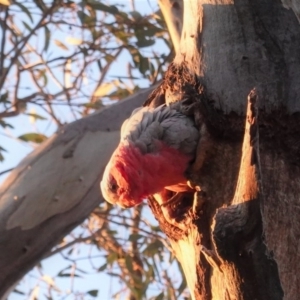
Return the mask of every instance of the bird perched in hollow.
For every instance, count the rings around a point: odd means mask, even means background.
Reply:
[[[100,184],[103,196],[107,201],[113,204],[117,204],[124,208],[135,206],[139,204],[148,196],[159,192],[165,189],[176,192],[180,192],[191,190],[187,183],[185,172],[195,157],[199,136],[199,132],[195,124],[193,119],[186,115],[181,110],[181,104],[178,102],[169,106],[163,105],[156,108],[143,107],[135,109],[132,114],[123,124],[121,130],[121,140],[105,169],[102,180]]]

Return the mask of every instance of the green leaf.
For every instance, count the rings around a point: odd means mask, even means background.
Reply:
[[[113,236],[117,234],[119,232],[115,230],[108,230],[106,231],[109,235],[113,235]]]
[[[115,57],[114,56],[110,54],[106,54],[104,57],[105,61],[108,63],[110,63],[114,61],[115,59]]]
[[[67,254],[70,255],[71,255],[74,250],[74,248],[72,247],[68,250]]]
[[[119,11],[117,7],[113,5],[111,5],[109,6],[102,3],[91,1],[89,4],[91,7],[97,10],[98,10],[109,13],[113,14],[117,14]]]
[[[90,26],[94,25],[96,21],[95,17],[90,16],[82,11],[78,11],[77,14],[82,24],[82,25],[86,25]]]
[[[7,101],[8,97],[8,91],[4,92],[6,93],[1,94],[0,98],[0,102],[5,103],[9,103],[8,99]]]
[[[47,118],[46,118],[34,113],[24,113],[24,114],[33,118],[36,120],[47,120]]]
[[[44,1],[40,0],[34,0],[35,3],[38,8],[43,12],[47,9],[46,5],[45,5]]]
[[[72,268],[72,266],[70,265],[60,271],[57,275],[57,277],[78,277],[83,278],[80,275],[71,273],[63,273],[67,270]]]
[[[164,298],[164,292],[161,293],[153,298],[153,300],[163,300]]]
[[[47,139],[47,137],[45,135],[36,133],[29,133],[22,135],[18,137],[21,140],[27,142],[41,143]]]
[[[56,276],[61,277],[77,277],[81,278],[81,276],[76,274],[70,273],[60,273]]]
[[[115,37],[125,44],[128,44],[128,39],[131,35],[128,33],[124,31],[120,30],[118,30],[116,31],[114,27],[112,30],[111,28],[111,32],[115,35]]]
[[[144,249],[143,254],[146,256],[151,257],[158,253],[163,247],[163,245],[161,241],[157,240],[152,243],[151,243]]]
[[[138,68],[139,66],[139,70],[144,76],[146,72],[147,71],[149,70],[149,62],[148,58],[146,58],[142,56],[140,58],[140,62]]]
[[[44,37],[45,35],[45,43],[43,51],[45,51],[45,53],[48,49],[50,43],[51,35],[50,31],[46,25],[44,28],[45,32]]]
[[[66,267],[60,271],[57,275],[58,277],[58,275],[63,273],[64,271],[72,268],[72,265],[70,265]]]
[[[106,270],[107,266],[107,263],[104,264],[100,267],[98,269],[99,272],[101,272],[105,270]]]
[[[136,43],[136,44],[139,48],[152,46],[153,45],[155,44],[155,40],[151,39],[147,39],[143,36],[137,36],[138,40]]]
[[[93,297],[97,297],[98,295],[98,290],[91,290],[86,293]]]
[[[39,74],[37,74],[36,77],[38,80],[42,78],[43,80],[43,87],[45,87],[47,85],[48,81],[48,79],[46,73],[46,69],[39,69],[35,71]]]
[[[0,161],[2,162],[4,159],[4,157],[1,152],[7,152],[7,150],[0,146]]]
[[[147,264],[148,266],[148,271],[146,271],[146,279],[147,277],[150,281],[153,280],[153,279],[155,276],[154,268],[153,265]],[[156,264],[155,263],[155,267],[158,271]],[[154,261],[153,257],[152,260],[153,261]]]
[[[119,80],[114,80],[111,82],[106,82],[101,84],[96,90],[93,95],[95,97],[102,97],[107,96],[110,91],[117,85],[118,81]]]
[[[32,31],[32,29],[26,22],[22,21],[23,24],[26,29],[30,32]]]
[[[57,46],[64,50],[69,50],[67,46],[66,46],[61,42],[60,41],[55,39],[54,42]]]
[[[127,255],[126,254],[125,260],[125,264],[129,273],[133,274],[134,273],[133,266],[133,260],[131,256]]]
[[[21,295],[25,295],[25,293],[19,290],[15,289],[14,288],[13,292]]]
[[[142,56],[140,52],[136,48],[132,47],[128,47],[128,49],[132,56],[133,61],[135,65],[144,76],[146,72],[149,68],[149,63],[148,58]]]
[[[162,28],[161,28],[154,26],[151,23],[151,26],[143,30],[144,36],[151,37],[155,37],[153,36],[159,37],[163,35],[166,31]]]
[[[107,257],[106,262],[107,260],[107,264],[112,265],[114,261],[115,262],[118,258],[118,254],[114,252],[111,252]]]
[[[161,232],[161,230],[159,226],[151,226],[151,230],[155,232]]]
[[[130,14],[133,18],[135,21],[139,21],[144,18],[143,17],[138,11],[133,11],[131,12],[130,13]]]
[[[129,236],[129,241],[134,242],[135,242],[144,236],[136,233],[134,233]]]
[[[82,105],[82,106],[93,109],[99,109],[103,107],[104,107],[104,106],[101,100],[98,100],[93,103],[86,103]]]
[[[15,1],[14,0],[14,4],[20,7],[23,12],[28,16],[31,21],[32,23],[33,21],[33,19],[31,14],[27,7],[26,7],[18,1],[19,2]]]
[[[88,272],[84,270],[77,267],[76,270],[76,271],[80,272],[84,274],[88,274]]]
[[[155,275],[155,271],[157,275],[160,276],[159,274],[160,274],[157,264],[153,256],[151,259],[152,263],[153,264],[151,264],[147,262],[147,265],[149,270],[151,269],[153,273],[153,278]],[[146,273],[149,274],[149,272]],[[150,262],[150,259],[149,260]]]
[[[116,21],[120,24],[124,23],[127,24],[128,20],[130,20],[127,13],[120,11],[119,12],[119,13],[115,15]]]
[[[77,14],[77,15],[83,25],[84,21],[84,19],[89,16],[82,11],[78,11]]]
[[[12,129],[15,128],[13,126],[0,119],[0,126],[4,128],[8,127]]]

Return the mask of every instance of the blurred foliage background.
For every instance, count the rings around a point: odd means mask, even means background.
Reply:
[[[0,145],[1,175],[7,174],[11,168],[5,169],[7,159],[11,160],[17,143],[26,144],[33,148],[45,140],[60,127],[66,124],[131,95],[141,88],[150,86],[160,80],[174,54],[165,23],[156,1],[148,0],[114,1],[39,1],[18,1],[0,0],[0,21],[1,27],[0,48]],[[190,299],[180,267],[170,251],[170,247],[146,205],[124,211],[103,202],[81,226],[77,228],[54,249],[16,286],[8,299],[126,299],[130,300],[147,299]]]

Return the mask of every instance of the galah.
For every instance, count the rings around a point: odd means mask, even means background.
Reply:
[[[163,105],[156,108],[142,107],[134,110],[132,114],[123,124],[121,130],[121,140],[105,169],[101,183],[102,196],[109,202],[113,204],[117,204],[124,208],[132,207],[141,203],[147,196],[152,195],[166,189],[175,192],[181,192],[191,190],[187,183],[185,172],[195,157],[199,136],[199,132],[192,118],[181,112],[181,107],[180,103],[176,103],[169,106]]]

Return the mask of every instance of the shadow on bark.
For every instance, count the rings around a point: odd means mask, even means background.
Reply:
[[[186,113],[192,115],[202,134],[199,141],[198,152],[192,167],[193,173],[188,174],[189,178],[201,188],[200,192],[182,194],[181,202],[173,208],[174,219],[170,221],[166,219],[163,211],[153,197],[149,197],[149,204],[162,229],[169,238],[176,256],[181,263],[193,298],[202,300],[219,299],[261,300],[270,299],[275,300],[284,298],[276,262],[267,248],[264,239],[263,217],[261,211],[263,200],[259,152],[257,92],[254,88],[248,96],[248,105],[245,126],[241,125],[242,117],[226,116],[221,112],[214,109],[213,104],[206,95],[204,88],[196,78],[190,74],[184,66],[179,67],[173,64],[169,67],[170,77],[166,76],[163,85],[154,92],[146,104],[156,104],[171,98],[163,98],[164,92],[168,91],[168,86],[172,85],[173,93],[176,89],[184,91],[175,93],[175,97],[172,101],[182,101],[183,105],[187,105]],[[176,98],[178,94],[185,95],[180,99]],[[203,129],[204,125],[207,130],[205,135]],[[241,126],[236,129],[236,123]],[[177,82],[175,76],[179,78]]]

